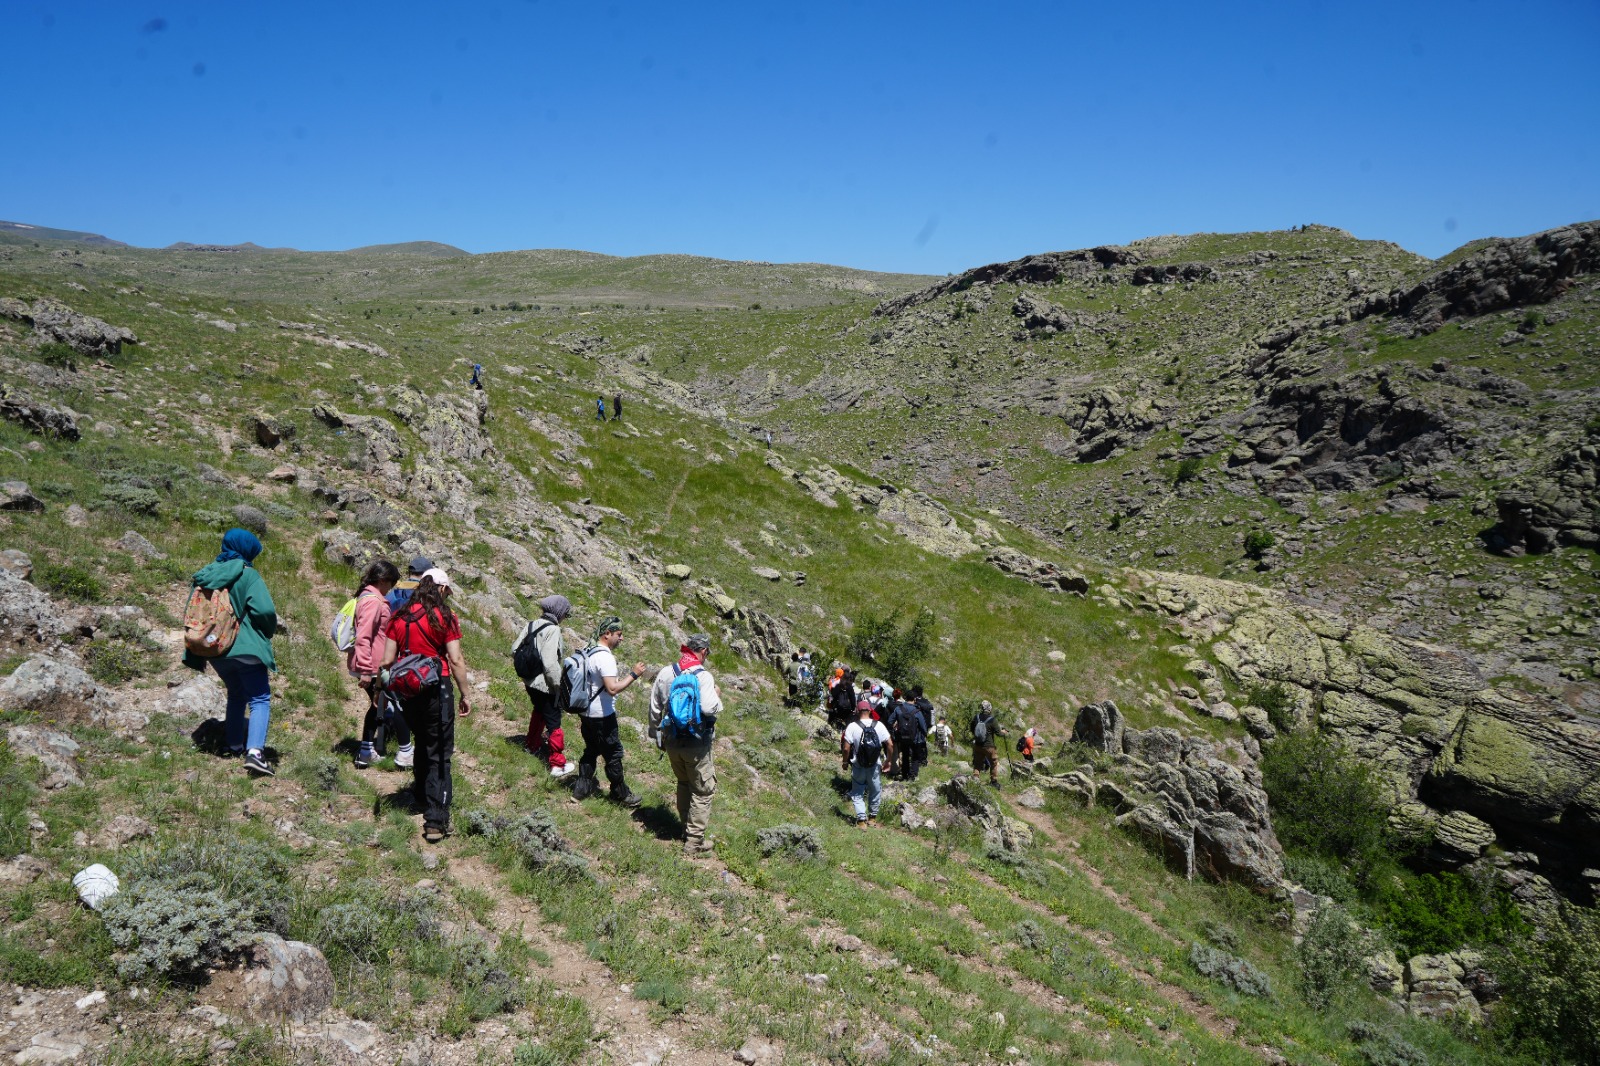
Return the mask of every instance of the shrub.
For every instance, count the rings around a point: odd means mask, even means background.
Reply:
[[[1269,685],[1257,685],[1250,687],[1247,693],[1249,703],[1265,711],[1271,724],[1281,732],[1293,732],[1295,725],[1295,701],[1287,686],[1276,682]]]
[[[1324,904],[1316,910],[1302,939],[1295,949],[1300,989],[1308,1004],[1319,1011],[1328,1009],[1333,1003],[1355,989],[1364,970],[1364,960],[1374,949],[1370,935],[1355,925],[1344,908],[1336,904]]]
[[[1264,998],[1272,998],[1270,978],[1247,961],[1198,942],[1192,944],[1189,954],[1189,962],[1201,975],[1228,986],[1245,995]]]
[[[927,657],[937,633],[936,617],[930,609],[923,607],[903,627],[895,620],[906,613],[904,609],[888,609],[880,613],[867,611],[853,628],[848,646],[848,655],[858,661],[872,664],[892,686],[904,688],[921,682],[920,665]]]
[[[192,524],[206,529],[217,530],[229,524],[228,517],[221,513],[207,509],[198,509],[190,513],[189,520]]]
[[[91,642],[84,655],[88,673],[96,680],[104,684],[121,684],[142,676],[148,671],[149,659],[147,652],[141,646],[120,640],[99,639]]]
[[[1205,922],[1202,927],[1203,932],[1212,945],[1225,951],[1238,952],[1240,945],[1240,939],[1238,934],[1231,926],[1219,921],[1210,920]]]
[[[1183,459],[1178,463],[1173,476],[1173,482],[1180,485],[1198,479],[1202,473],[1204,461],[1201,457],[1192,456]]]
[[[261,509],[247,504],[240,504],[231,509],[232,516],[237,525],[259,536],[265,536],[268,531],[268,517]]]
[[[796,861],[820,861],[825,857],[820,833],[813,827],[785,823],[759,830],[757,834],[757,844],[764,857],[780,856]]]
[[[37,360],[50,366],[72,370],[76,370],[79,354],[76,349],[63,342],[51,342],[37,346],[34,353]]]
[[[105,595],[101,581],[88,571],[78,566],[47,563],[36,565],[33,576],[34,584],[48,593],[84,603],[98,602]]]
[[[154,489],[123,483],[115,483],[102,486],[100,493],[100,506],[115,508],[132,514],[153,516],[159,513],[160,497]]]
[[[1244,542],[1244,552],[1250,558],[1259,560],[1276,545],[1276,539],[1273,533],[1263,530],[1254,530],[1246,535]]]
[[[1511,1035],[1540,1048],[1548,1047],[1579,1063],[1600,1063],[1600,969],[1594,962],[1600,955],[1600,913],[1567,905],[1555,921],[1510,949],[1494,952],[1491,965],[1500,981],[1503,997],[1495,1018]]]
[[[594,880],[586,858],[574,852],[561,835],[554,821],[547,812],[536,810],[514,815],[498,814],[482,809],[471,809],[461,816],[465,834],[483,836],[493,844],[506,847],[513,851],[529,869],[549,874],[562,881]]]
[[[1385,879],[1374,903],[1378,916],[1406,955],[1449,952],[1467,943],[1486,945],[1500,943],[1527,932],[1527,925],[1506,889],[1490,879],[1474,879],[1457,873],[1445,872],[1414,877]]]
[[[1359,887],[1367,887],[1377,871],[1391,866],[1388,818],[1389,803],[1381,780],[1371,767],[1348,754],[1336,741],[1314,730],[1280,736],[1264,752],[1263,782],[1271,800],[1274,828],[1285,847],[1341,860],[1349,867]]]
[[[1296,882],[1313,894],[1330,897],[1341,903],[1351,903],[1358,899],[1360,894],[1348,871],[1339,859],[1292,850],[1285,855],[1286,872],[1290,879]]]
[[[183,976],[218,960],[226,953],[246,945],[254,931],[247,915],[215,889],[180,888],[160,880],[137,881],[107,901],[101,912],[112,941],[119,951],[117,970],[125,979],[136,980],[162,976]]]
[[[270,515],[286,521],[292,522],[298,519],[299,515],[295,509],[279,502],[273,501],[263,505],[263,510]]]
[[[1048,940],[1042,927],[1034,919],[1024,919],[1014,927],[1014,935],[1019,944],[1031,951],[1041,951],[1047,947]]]
[[[178,892],[216,892],[238,912],[251,929],[287,934],[292,892],[289,866],[278,852],[265,844],[244,838],[211,837],[147,849],[135,853],[128,862],[127,881],[133,885],[145,881],[158,882]]]
[[[1352,1041],[1356,1043],[1365,1063],[1369,1066],[1430,1066],[1430,1060],[1426,1054],[1391,1031],[1364,1020],[1350,1022],[1347,1031]]]

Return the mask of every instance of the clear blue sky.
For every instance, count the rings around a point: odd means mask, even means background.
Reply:
[[[1121,3],[594,3],[510,0],[487,4],[10,2],[6,7],[0,98],[9,102],[6,158],[0,165],[0,218],[97,232],[138,245],[243,241],[319,249],[428,238],[480,251],[563,246],[625,255],[664,252],[939,273],[1023,255],[1169,233],[1280,228],[1319,221],[1435,256],[1478,236],[1518,235],[1600,214],[1600,2]]]

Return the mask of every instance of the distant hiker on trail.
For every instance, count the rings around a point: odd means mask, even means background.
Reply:
[[[864,699],[858,703],[856,719],[845,728],[841,738],[842,767],[851,774],[850,797],[855,811],[856,825],[865,827],[877,817],[881,800],[881,768],[892,764],[894,744],[886,726],[872,719],[872,706]]]
[[[998,758],[997,737],[1008,735],[999,723],[988,700],[984,700],[973,724],[973,753],[972,762],[974,773],[979,775],[985,768],[989,772],[991,784],[998,785]]]
[[[711,803],[716,787],[713,756],[716,716],[723,710],[713,676],[703,666],[709,651],[709,635],[694,633],[681,648],[679,661],[662,667],[651,689],[648,734],[665,752],[676,780],[676,805],[684,831],[684,854],[694,859],[714,851],[707,833]]]
[[[773,443],[773,436],[770,430],[767,430],[764,435],[765,439],[765,445],[767,450],[771,450]]]
[[[193,574],[189,604],[185,614],[185,666],[202,671],[208,662],[227,690],[224,734],[229,754],[244,756],[243,766],[251,773],[270,776],[275,773],[263,754],[271,713],[270,674],[276,667],[271,642],[279,627],[275,604],[253,562],[263,549],[259,538],[244,529],[234,528],[224,534],[217,559]]]
[[[541,617],[528,623],[512,647],[513,662],[525,685],[532,707],[524,745],[528,752],[547,761],[551,776],[559,780],[577,771],[577,765],[566,759],[560,704],[562,676],[563,643],[561,623],[571,614],[571,602],[562,595],[550,595],[540,600]]]
[[[874,682],[871,686],[867,697],[873,708],[875,720],[883,720],[887,716],[890,706],[890,700],[889,695],[881,682]]]
[[[854,716],[857,700],[853,684],[853,673],[841,668],[836,671],[834,680],[830,689],[828,702],[830,723],[841,728],[849,722]]]
[[[603,758],[610,787],[609,799],[631,809],[639,807],[642,799],[626,785],[623,765],[624,751],[619,732],[613,698],[643,675],[647,667],[643,662],[636,663],[625,677],[620,677],[614,652],[624,636],[621,620],[612,616],[601,623],[595,634],[595,647],[587,657],[589,691],[597,693],[587,708],[581,712],[580,726],[585,748],[579,760],[580,781],[586,778],[594,782],[597,764]]]
[[[385,598],[399,580],[399,571],[389,560],[379,559],[367,567],[359,583],[352,620],[352,643],[347,653],[347,669],[368,697],[368,705],[363,720],[359,748],[353,764],[358,769],[365,769],[376,760],[375,740],[379,723],[390,709],[388,695],[378,683],[386,647],[384,632],[392,613]],[[396,768],[412,768],[414,749],[403,715],[396,713],[390,718],[399,746],[395,759]]]
[[[616,392],[613,397],[613,412],[612,420],[620,420],[622,417],[623,405],[621,392]]]
[[[412,557],[409,563],[407,576],[397,581],[394,587],[387,593],[386,600],[392,614],[400,612],[409,602],[412,594],[419,582],[422,575],[432,568],[433,564],[429,558],[422,556]]]
[[[392,616],[385,630],[386,643],[383,664],[388,670],[386,688],[398,697],[403,716],[416,739],[413,797],[423,814],[425,841],[437,844],[448,830],[452,790],[451,768],[457,712],[464,718],[471,712],[466,689],[467,667],[460,648],[461,631],[459,621],[447,604],[452,585],[445,571],[432,567],[423,574],[407,606]]]
[[[801,688],[804,681],[804,669],[800,652],[796,651],[791,653],[791,658],[785,667],[785,678],[787,686],[787,705],[794,706],[798,704]]]
[[[1037,734],[1035,729],[1030,727],[1018,741],[1018,751],[1027,763],[1034,763],[1037,745]]]
[[[479,390],[483,390],[483,385],[481,380],[482,368],[482,364],[474,363],[472,369],[472,374],[470,382],[472,387]]]
[[[952,731],[947,722],[939,721],[935,725],[931,733],[937,744],[942,755],[948,754],[952,737]]]
[[[937,715],[935,706],[925,695],[921,684],[911,688],[910,698],[924,720],[925,733],[932,733]]]
[[[887,725],[895,743],[895,750],[898,756],[898,773],[894,775],[903,781],[914,781],[920,772],[921,764],[916,755],[920,748],[925,762],[926,754],[926,735],[921,714],[913,704],[904,700],[897,701],[887,719]]]
[[[597,396],[597,419],[603,422],[606,421],[605,400],[603,396]]]

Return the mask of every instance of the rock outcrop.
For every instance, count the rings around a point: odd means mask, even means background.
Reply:
[[[1589,429],[1584,438],[1561,454],[1546,472],[1498,494],[1495,503],[1498,521],[1484,536],[1490,547],[1507,554],[1544,553],[1566,545],[1600,549],[1600,426]]]
[[[1394,310],[1424,333],[1433,332],[1454,318],[1487,314],[1504,308],[1546,303],[1564,291],[1578,275],[1600,271],[1600,222],[1585,222],[1515,239],[1491,241],[1456,264],[1429,276],[1409,290],[1392,296]]]
[[[131,330],[109,324],[97,318],[79,314],[59,301],[47,298],[34,301],[31,307],[16,299],[0,299],[0,316],[29,324],[40,341],[48,343],[64,343],[85,356],[101,357],[119,354],[123,344],[138,344],[138,338]]]
[[[0,418],[16,423],[38,435],[72,441],[80,440],[81,434],[74,413],[65,409],[53,407],[33,400],[4,386],[0,386]]]

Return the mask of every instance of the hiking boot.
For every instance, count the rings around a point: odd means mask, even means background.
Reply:
[[[394,759],[394,764],[397,769],[411,769],[414,765],[414,747],[399,749]]]
[[[371,746],[367,745],[362,745],[354,759],[354,767],[359,770],[368,768],[376,759],[375,753]]]
[[[710,839],[702,839],[697,841],[687,841],[684,848],[684,857],[693,859],[708,856],[714,854],[714,845]]]
[[[573,763],[568,763],[560,767],[552,767],[550,770],[550,776],[555,780],[560,780],[577,772],[577,766]]]
[[[642,799],[638,794],[625,786],[611,791],[609,798],[613,801],[630,810],[638,808],[642,804]]]
[[[246,753],[243,762],[244,768],[251,773],[267,776],[275,776],[275,771],[264,759],[260,752],[251,751]]]
[[[856,820],[855,824],[858,829],[867,829],[869,824],[866,818],[861,818]]]
[[[445,830],[437,826],[430,825],[424,827],[423,833],[423,837],[426,842],[430,844],[438,844],[445,838]]]

